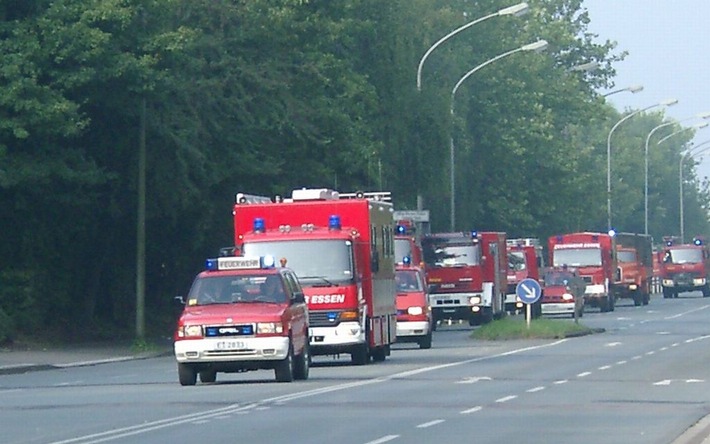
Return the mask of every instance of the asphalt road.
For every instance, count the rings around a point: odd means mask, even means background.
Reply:
[[[606,332],[567,340],[482,342],[469,339],[470,327],[459,325],[441,327],[435,334],[432,350],[420,350],[412,345],[398,345],[386,362],[361,367],[349,366],[349,358],[315,357],[309,380],[291,383],[275,383],[271,370],[232,375],[218,374],[217,383],[185,387],[179,386],[174,358],[166,357],[0,376],[0,441],[7,443],[164,443],[168,442],[241,443],[332,443],[347,444],[459,442],[496,443],[670,443],[710,411],[710,300],[694,295],[672,300],[654,297],[649,306],[637,307],[623,301],[612,314],[588,310],[580,322],[592,327],[604,328]]]

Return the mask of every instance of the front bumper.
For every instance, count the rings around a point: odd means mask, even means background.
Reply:
[[[428,335],[430,330],[431,326],[430,322],[426,321],[398,321],[396,328],[396,336],[399,338],[424,336]]]
[[[309,330],[309,340],[312,354],[328,354],[340,351],[346,352],[356,346],[365,343],[365,332],[359,323],[355,322],[343,322],[334,327],[311,327]]]
[[[280,361],[287,357],[289,349],[289,337],[274,336],[258,338],[254,337],[242,338],[211,338],[178,340],[174,344],[174,352],[177,361],[181,363],[205,363],[240,362]]]
[[[575,310],[575,302],[570,302],[568,303],[543,303],[541,306],[543,315],[566,314],[573,314]]]

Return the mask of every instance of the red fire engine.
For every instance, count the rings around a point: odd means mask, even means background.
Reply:
[[[653,257],[651,236],[642,234],[630,233],[616,233],[615,237],[616,241],[617,262],[618,266],[617,279],[614,285],[614,289],[616,298],[628,298],[633,300],[635,306],[646,305],[650,302],[651,285],[653,274]]]
[[[704,239],[700,237],[694,238],[692,244],[678,244],[675,238],[669,237],[664,238],[665,246],[659,251],[660,259],[659,263],[662,288],[664,298],[677,298],[680,292],[702,291],[704,297],[710,297],[710,281],[708,280],[710,271],[710,253]]]
[[[309,309],[311,354],[316,355],[335,355],[348,352],[354,365],[364,365],[371,359],[382,362],[390,353],[390,346],[396,339],[396,294],[394,278],[394,225],[389,193],[363,193],[343,194],[327,189],[301,189],[293,191],[291,198],[272,201],[268,198],[238,193],[234,207],[235,245],[245,255],[271,255],[283,261],[296,272],[304,289]]]
[[[408,264],[406,260],[405,263],[396,266],[397,297],[397,342],[416,342],[422,350],[431,348],[432,343],[433,321],[424,271],[420,267]]]
[[[613,286],[616,279],[617,266],[615,246],[615,241],[613,235],[591,232],[580,232],[553,236],[549,238],[549,245],[550,262],[552,267],[560,267],[567,266],[576,268],[586,284],[585,297],[585,304],[594,307],[599,307],[602,312],[614,311],[615,301]]]
[[[185,306],[174,334],[174,348],[180,385],[195,385],[198,373],[201,381],[207,383],[216,381],[217,372],[243,372],[261,369],[274,369],[277,382],[284,382],[308,378],[310,359],[308,336],[308,316],[303,291],[293,271],[275,267],[273,257],[222,257],[207,260],[206,269],[196,277],[186,300],[179,299]]]
[[[435,323],[446,319],[457,320],[467,320],[470,325],[485,323],[504,315],[504,302],[507,286],[506,281],[507,259],[505,234],[497,232],[472,232],[442,233],[427,235],[421,240],[428,283],[430,287],[430,299]]]
[[[516,294],[516,288],[518,283],[524,279],[529,278],[540,282],[540,270],[544,267],[543,252],[538,239],[532,238],[521,238],[519,239],[507,239],[507,246],[508,263],[507,274],[507,290],[505,302],[505,311],[512,312],[524,308],[524,303],[520,301]]]
[[[422,264],[422,259],[421,248],[417,239],[413,232],[413,226],[402,221],[398,221],[396,226],[395,245],[395,256],[397,264],[402,264],[406,262],[419,266]]]

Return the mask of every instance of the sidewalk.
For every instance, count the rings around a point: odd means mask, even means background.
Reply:
[[[16,346],[8,348],[0,348],[0,375],[7,374],[14,374],[59,368],[94,365],[103,363],[116,362],[137,359],[143,359],[160,356],[168,356],[172,354],[172,343],[166,339],[164,343],[157,344],[148,351],[136,351],[132,349],[131,345],[122,343],[112,344],[103,343],[97,344],[53,347],[49,348]]]

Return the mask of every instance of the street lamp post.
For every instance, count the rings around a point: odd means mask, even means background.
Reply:
[[[649,159],[649,143],[652,136],[655,132],[665,127],[678,123],[697,118],[704,119],[710,118],[710,112],[702,113],[695,116],[684,119],[677,122],[673,121],[660,124],[652,129],[648,134],[645,142],[644,159],[644,163],[645,167],[644,172],[644,232],[648,236],[648,207],[649,187],[648,183]]]
[[[643,90],[644,87],[641,85],[633,85],[631,86],[611,91],[607,93],[602,95],[602,97],[607,97],[614,94],[624,92],[626,91],[630,92],[634,94]]]
[[[699,151],[700,146],[704,145],[710,142],[710,141],[706,141],[685,152],[681,154],[679,162],[679,203],[680,233],[681,243],[684,243],[684,215],[683,192],[683,171],[682,169],[683,161],[686,157],[691,158],[696,155],[700,154],[706,151],[710,150],[710,147],[705,147]]]
[[[607,230],[612,230],[611,219],[611,137],[616,128],[625,121],[640,113],[659,106],[671,106],[677,103],[678,99],[669,99],[630,113],[618,121],[611,129],[608,135],[607,144]]]
[[[421,79],[423,66],[425,61],[432,52],[440,45],[453,36],[464,30],[488,19],[499,16],[505,16],[510,15],[519,16],[524,14],[528,11],[529,7],[528,3],[523,2],[512,6],[501,9],[496,12],[474,20],[455,29],[440,39],[427,50],[420,60],[417,71],[417,90],[421,92]]]
[[[453,119],[455,112],[454,106],[456,93],[464,81],[476,72],[494,62],[503,58],[522,51],[533,51],[538,52],[544,50],[548,44],[544,39],[528,44],[501,54],[475,67],[466,73],[455,85],[451,93],[450,112]],[[455,229],[455,146],[452,125],[452,130],[450,138],[450,226],[452,233]]]

